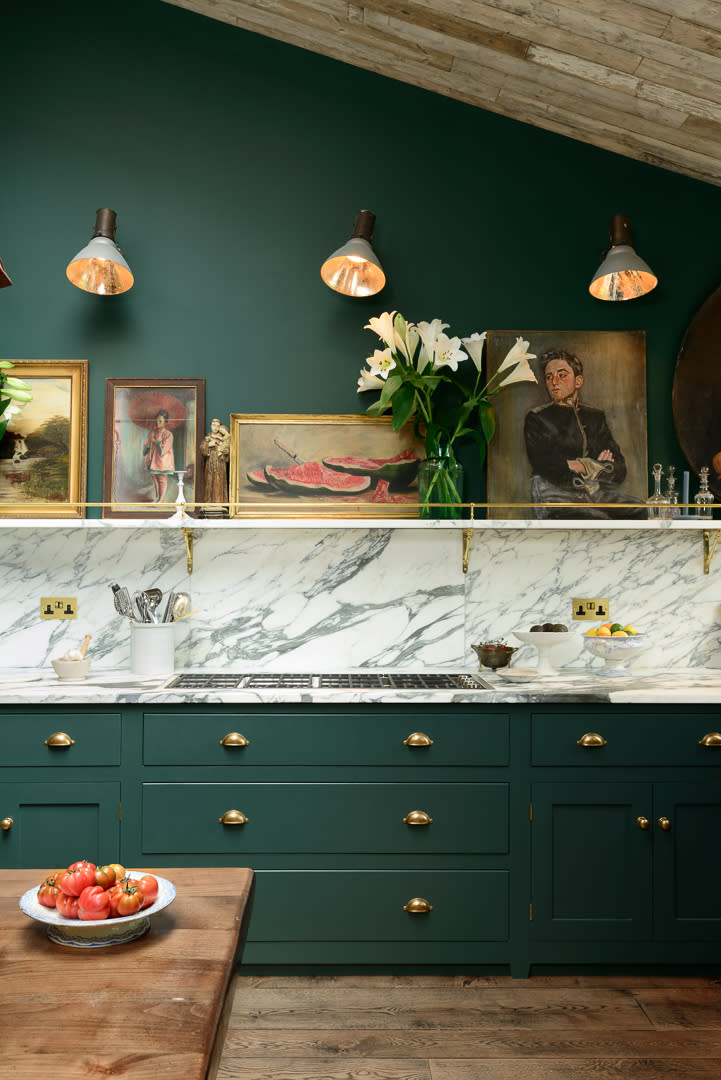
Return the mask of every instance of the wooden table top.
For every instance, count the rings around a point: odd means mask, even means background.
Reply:
[[[16,1080],[79,1080],[94,1076],[122,1076],[123,1080],[156,1080],[160,1076],[189,1080],[205,1080],[209,1073],[230,978],[243,941],[253,886],[253,870],[238,868],[159,868],[156,872],[174,883],[178,894],[170,906],[152,917],[147,935],[122,945],[88,949],[57,945],[48,939],[45,925],[26,916],[18,906],[19,897],[46,877],[47,870],[0,870],[0,1054],[5,1072]]]

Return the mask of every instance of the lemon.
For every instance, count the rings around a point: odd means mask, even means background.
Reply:
[[[623,628],[629,636],[636,636],[638,633],[637,629],[632,625],[628,625]]]
[[[626,638],[629,636],[624,629],[620,629],[611,632],[610,636],[618,638]]]
[[[598,632],[595,628],[591,628],[586,631],[585,636],[597,636]]]

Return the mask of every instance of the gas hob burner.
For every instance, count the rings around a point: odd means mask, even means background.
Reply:
[[[335,674],[273,673],[235,674],[231,673],[188,673],[175,676],[165,685],[165,689],[218,689],[222,690],[267,689],[347,689],[352,690],[375,689],[406,690],[481,690],[489,688],[479,677],[470,674],[422,673],[405,673],[385,674],[360,672]]]

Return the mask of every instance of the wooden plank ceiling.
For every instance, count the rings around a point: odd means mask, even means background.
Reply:
[[[715,0],[368,0],[363,4],[340,0],[164,0],[172,4],[298,46],[635,159],[721,186],[721,4]]]

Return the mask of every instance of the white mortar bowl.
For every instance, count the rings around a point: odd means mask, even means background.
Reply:
[[[620,676],[627,676],[631,674],[625,667],[626,663],[637,653],[648,647],[648,643],[645,634],[625,637],[584,636],[583,640],[586,650],[603,660],[605,665],[598,673],[603,675]]]
[[[78,660],[73,660],[53,659],[51,663],[59,679],[64,680],[80,680],[86,677],[90,668],[91,662],[90,658],[86,658]]]

